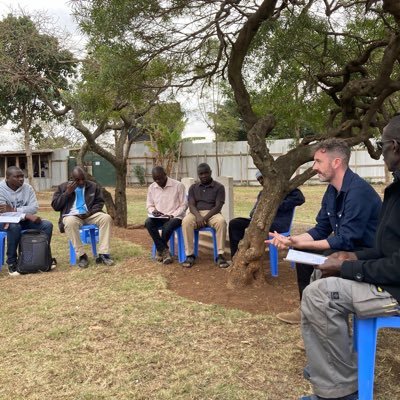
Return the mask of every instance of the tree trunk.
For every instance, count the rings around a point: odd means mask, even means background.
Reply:
[[[27,161],[27,163],[26,167],[28,175],[28,180],[29,184],[33,187],[36,192],[37,190],[37,186],[33,176],[33,164],[32,151],[30,143],[30,134],[29,130],[24,127],[24,144]]]
[[[117,226],[127,228],[127,210],[126,187],[126,164],[124,168],[116,168],[116,176],[115,199],[115,209],[116,211],[114,219],[114,224]]]
[[[228,279],[228,287],[233,288],[246,286],[258,280],[265,280],[266,276],[266,266],[263,268],[260,260],[265,250],[265,245],[264,241],[268,238],[268,232],[280,203],[283,199],[284,187],[284,183],[282,179],[279,180],[270,176],[264,178],[264,189],[254,215],[244,237],[239,244],[238,250],[233,259],[233,264]]]
[[[112,197],[112,195],[108,190],[103,187],[102,188],[102,195],[105,202],[105,204],[107,212],[113,219],[115,222],[115,220],[117,213],[114,201]]]

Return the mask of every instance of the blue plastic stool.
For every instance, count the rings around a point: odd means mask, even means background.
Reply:
[[[203,227],[205,228],[195,229],[194,232],[194,254],[197,258],[198,254],[199,242],[199,232],[209,232],[212,234],[213,244],[213,251],[214,261],[217,262],[218,254],[218,250],[216,236],[216,232],[214,228],[210,227]]]
[[[359,319],[354,315],[354,328],[353,332],[354,346],[355,351],[358,351],[358,386],[359,400],[373,400],[374,374],[376,349],[377,335],[379,328],[396,328],[400,329],[400,316],[382,317]]]
[[[0,232],[0,262],[1,262],[0,267],[0,271],[1,271],[3,264],[4,266],[5,250],[5,240],[7,236],[7,233],[5,232]]]
[[[87,244],[91,244],[93,256],[97,257],[97,253],[96,244],[99,240],[99,229],[97,225],[93,224],[89,224],[87,225],[82,225],[80,229],[80,236],[82,243]],[[70,255],[70,265],[72,266],[76,265],[76,253],[71,241],[69,241]]]
[[[177,237],[177,245],[178,245],[177,249],[178,261],[179,263],[183,263],[186,259],[184,243],[182,228],[178,227],[173,231],[171,236],[169,240],[169,248],[170,252],[174,257],[175,255],[175,233]],[[155,258],[156,252],[156,247],[154,243],[153,242],[152,249],[152,257]]]
[[[278,249],[275,245],[271,244],[269,244],[269,250],[270,264],[271,276],[274,277],[278,277]],[[289,229],[287,232],[280,233],[280,235],[287,237],[290,236],[291,232],[291,228],[293,223],[294,217],[294,209]],[[291,261],[291,266],[293,269],[296,265],[292,262]],[[272,239],[271,235],[268,239]]]

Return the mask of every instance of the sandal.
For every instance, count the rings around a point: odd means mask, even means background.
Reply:
[[[229,267],[229,263],[227,261],[224,257],[224,256],[220,254],[219,256],[218,254],[217,263],[218,267],[222,268],[226,268]]]
[[[190,268],[194,265],[195,260],[195,256],[191,255],[189,256],[187,256],[185,261],[181,264],[183,267]]]

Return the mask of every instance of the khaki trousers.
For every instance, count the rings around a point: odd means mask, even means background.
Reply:
[[[334,277],[313,280],[304,290],[301,304],[302,320],[302,333],[306,351],[308,364],[307,369],[310,375],[310,380],[316,395],[325,398],[335,398],[342,397],[357,391],[357,358],[352,346],[353,341],[349,334],[348,321],[349,314],[355,314],[362,318],[384,315],[398,315],[398,303],[388,292],[378,289],[375,285]]]
[[[102,212],[98,212],[85,219],[82,219],[76,216],[67,216],[62,219],[65,227],[65,231],[69,240],[70,239],[78,257],[82,256],[85,253],[84,246],[81,241],[79,231],[80,227],[85,224],[96,224],[99,228],[99,235],[98,254],[109,254],[109,248],[112,220],[112,218],[107,214]]]
[[[182,219],[182,229],[184,238],[185,246],[185,252],[187,256],[194,254],[194,231],[196,224],[196,219],[195,214],[189,213]],[[216,237],[218,250],[218,254],[224,254],[227,226],[226,222],[222,214],[219,213],[212,216],[208,221],[207,226],[213,227],[216,231]],[[209,211],[203,210],[199,212],[203,216],[207,215]]]

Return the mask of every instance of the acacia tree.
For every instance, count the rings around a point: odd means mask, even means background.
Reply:
[[[25,16],[18,17],[11,15],[0,21],[0,124],[13,123],[13,132],[23,132],[24,144],[27,160],[27,168],[29,183],[34,186],[32,158],[32,140],[39,141],[42,136],[42,124],[58,119],[39,97],[37,92],[20,77],[29,73],[40,75],[46,84],[41,88],[49,99],[55,100],[53,94],[55,90],[65,90],[68,86],[68,80],[74,73],[74,63],[60,63],[59,60],[71,60],[71,54],[60,47],[57,40],[49,35],[40,33],[31,19]]]
[[[127,212],[126,189],[127,162],[130,149],[136,138],[145,129],[146,123],[144,116],[160,101],[159,96],[166,88],[167,64],[159,59],[155,59],[145,68],[138,70],[137,65],[139,61],[135,49],[129,48],[116,44],[95,44],[90,47],[90,56],[85,60],[82,70],[82,79],[77,83],[75,91],[64,96],[63,101],[71,106],[72,118],[72,125],[83,134],[87,142],[82,146],[77,162],[82,164],[83,157],[88,148],[107,160],[114,166],[116,173],[115,195],[113,200],[110,194],[103,190],[105,194],[107,209],[117,226],[127,227]],[[98,142],[99,138],[111,132],[114,140],[112,151]]]
[[[240,2],[236,0],[204,1],[173,0],[168,2],[92,1],[78,0],[75,4],[75,10],[87,32],[98,37],[138,46],[143,54],[147,54],[147,62],[162,54],[182,67],[182,75],[176,71],[174,85],[189,86],[199,80],[209,80],[216,76],[227,77],[247,134],[251,156],[264,177],[264,190],[253,219],[234,259],[229,281],[230,287],[250,283],[259,273],[259,260],[264,248],[263,242],[280,202],[287,193],[307,180],[313,173],[310,169],[292,178],[298,167],[311,159],[316,142],[329,137],[343,137],[352,145],[364,143],[373,157],[378,156],[368,139],[381,128],[392,112],[390,102],[400,88],[398,61],[400,53],[400,36],[399,31],[400,7],[397,0],[370,1],[312,0],[263,0],[251,2]],[[294,84],[293,92],[306,82],[312,82],[316,94],[324,93],[330,101],[330,108],[324,111],[325,127],[319,133],[303,138],[295,148],[275,160],[268,150],[266,139],[272,135],[276,122],[272,107],[257,111],[254,106],[254,94],[259,86],[268,93],[268,81],[255,81],[261,66],[275,56],[277,68],[269,73],[272,80],[284,70],[291,54],[299,59],[297,65],[303,80]],[[306,16],[315,34],[307,36],[306,30],[300,30],[301,37],[293,31],[292,52],[282,57],[268,42],[260,40],[274,35],[274,22],[302,21]],[[298,41],[304,42],[303,51],[296,46]],[[307,58],[298,57],[300,53]]]
[[[88,56],[83,60],[77,60],[68,52],[61,53],[57,39],[49,36],[49,41],[55,45],[49,49],[55,54],[55,60],[42,59],[42,69],[49,68],[46,62],[53,62],[61,70],[80,64],[79,74],[67,76],[70,80],[70,85],[62,84],[56,74],[45,74],[40,68],[32,68],[29,57],[24,56],[17,62],[3,62],[3,70],[8,72],[19,86],[24,86],[39,100],[44,111],[54,118],[61,118],[69,123],[83,135],[86,140],[79,152],[78,163],[83,164],[83,157],[88,150],[92,150],[110,162],[116,170],[116,183],[114,200],[109,192],[103,188],[107,210],[114,219],[115,225],[126,227],[127,223],[126,183],[127,167],[127,160],[130,148],[135,139],[135,132],[139,133],[143,128],[143,116],[159,101],[159,97],[166,87],[171,68],[161,57],[155,57],[143,68],[138,68],[140,61],[140,54],[132,47],[127,48],[122,44],[91,41],[88,47]],[[35,35],[27,35],[24,39],[26,43],[20,45],[30,49],[34,55],[38,45]],[[113,137],[113,146],[105,146],[99,141],[106,135],[111,133]]]
[[[92,1],[79,0],[75,3],[75,10],[87,32],[99,38],[137,46],[147,57],[142,66],[161,54],[182,67],[182,73],[176,70],[174,85],[189,86],[201,79],[206,81],[216,76],[227,77],[246,131],[251,155],[264,177],[264,190],[253,219],[234,259],[229,281],[230,286],[247,284],[259,275],[259,260],[264,248],[263,242],[280,202],[287,193],[307,180],[313,173],[310,169],[292,178],[298,167],[311,159],[316,142],[329,137],[343,137],[352,145],[364,143],[372,156],[377,157],[369,138],[384,125],[391,112],[390,101],[400,88],[399,73],[397,62],[400,54],[400,39],[399,28],[400,6],[396,0],[350,2],[338,0],[263,0],[252,2],[239,2],[235,0],[205,1],[172,0],[168,2]],[[268,93],[268,82],[254,79],[260,75],[259,68],[275,56],[277,68],[270,75],[272,79],[285,69],[289,56],[297,57],[301,52],[306,58],[300,57],[297,66],[303,78],[293,86],[293,92],[306,82],[313,83],[316,94],[324,93],[330,100],[330,109],[325,111],[325,127],[320,133],[304,137],[296,147],[275,160],[268,150],[266,139],[272,135],[276,122],[272,108],[255,110],[254,94],[259,86]],[[267,42],[260,40],[274,35],[275,21],[301,21],[306,18],[312,28],[300,31],[300,36],[293,31],[292,52],[283,57]],[[298,49],[297,40],[306,45]],[[312,29],[317,33],[308,36]],[[357,31],[350,30],[357,25]]]

